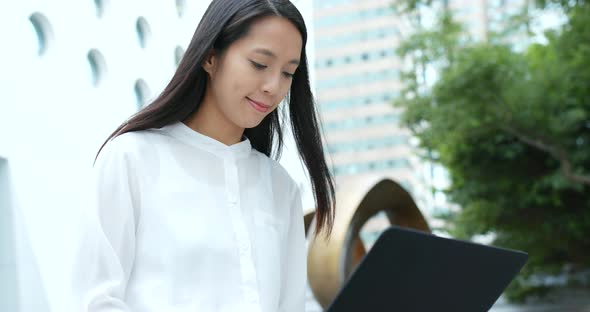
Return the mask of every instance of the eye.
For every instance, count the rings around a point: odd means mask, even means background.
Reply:
[[[250,61],[255,68],[259,70],[261,70],[267,68],[268,66],[252,61]]]
[[[294,74],[292,73],[287,72],[283,72],[283,73],[285,76],[285,77],[289,78],[293,78]]]

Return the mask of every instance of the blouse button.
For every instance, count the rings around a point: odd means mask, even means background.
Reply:
[[[252,303],[255,303],[257,300],[256,296],[253,292],[249,292],[247,295],[247,300]]]
[[[248,250],[247,246],[245,245],[241,245],[240,247],[240,251],[242,255],[246,253]]]
[[[235,205],[237,203],[237,199],[235,195],[232,193],[230,193],[229,196],[229,202],[233,205]]]

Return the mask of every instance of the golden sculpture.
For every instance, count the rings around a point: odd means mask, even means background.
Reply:
[[[321,236],[309,240],[308,253],[308,278],[313,294],[320,305],[324,308],[328,306],[366,252],[359,233],[364,224],[372,217],[381,211],[386,214],[390,224],[430,232],[428,225],[409,193],[393,180],[385,179],[374,185],[341,185],[336,193],[337,207],[332,234],[328,240]],[[313,213],[306,215],[305,222],[307,234],[314,229]]]

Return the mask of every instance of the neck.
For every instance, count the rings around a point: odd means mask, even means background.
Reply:
[[[244,133],[244,128],[240,128],[225,117],[216,107],[212,100],[205,97],[198,110],[187,118],[184,122],[187,126],[194,130],[229,146],[240,142]]]

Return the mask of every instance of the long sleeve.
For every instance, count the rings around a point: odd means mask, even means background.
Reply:
[[[306,247],[300,194],[297,185],[280,164],[252,148],[248,139],[230,146],[196,132],[181,122],[163,127],[126,133],[117,137],[105,145],[94,167],[95,198],[85,207],[87,220],[81,232],[78,251],[75,255],[73,270],[73,305],[70,312],[178,312],[199,311],[304,312],[306,277]]]
[[[303,312],[305,308],[305,293],[307,285],[307,265],[304,226],[300,191],[295,185],[292,193],[288,234],[288,238],[285,247],[283,256],[282,277],[279,307],[279,312]]]
[[[130,153],[126,151],[129,147],[120,137],[108,143],[100,154],[94,168],[94,200],[91,205],[92,209],[86,214],[87,218],[74,263],[73,278],[74,312],[121,312],[130,310],[124,301],[126,287],[134,261],[136,213],[138,204],[137,181],[131,166]]]

